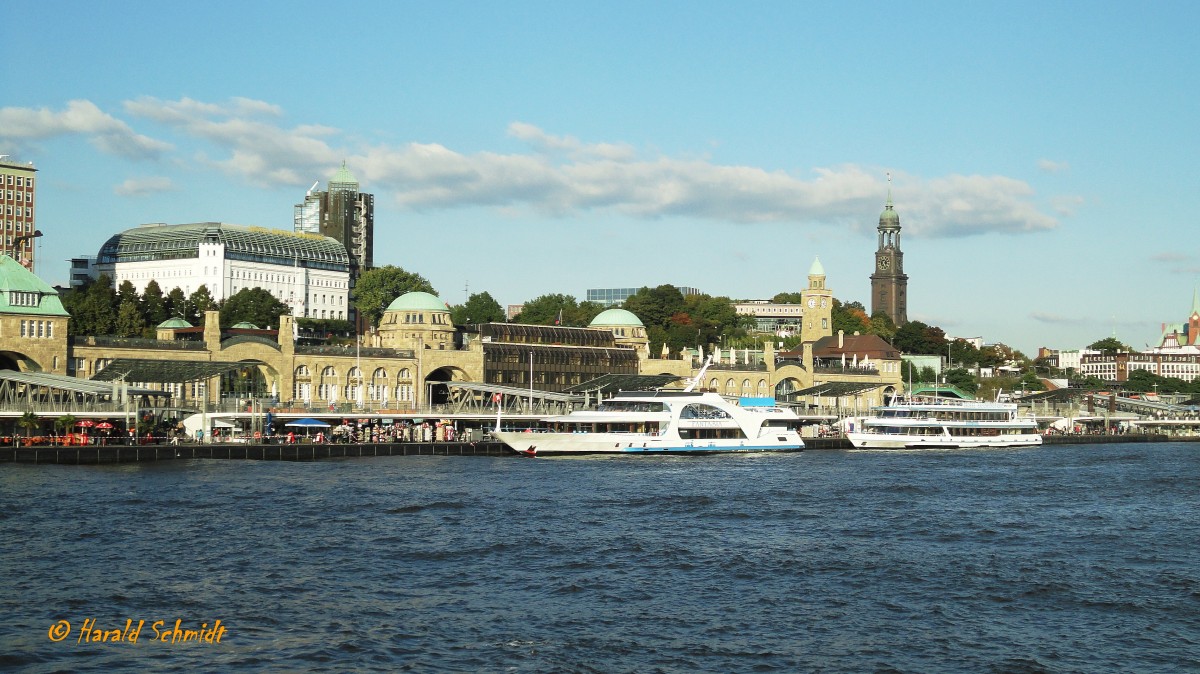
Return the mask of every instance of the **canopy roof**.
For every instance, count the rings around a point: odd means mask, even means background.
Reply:
[[[86,394],[99,395],[111,394],[113,390],[113,384],[62,375],[36,372],[21,372],[10,370],[0,370],[0,380],[21,383],[33,386],[41,386]],[[159,390],[131,387],[127,390],[133,395],[169,396],[170,394]]]
[[[253,363],[200,361],[191,360],[173,361],[164,361],[144,359],[129,359],[119,358],[112,361],[102,370],[93,376],[93,381],[110,381],[118,379],[146,383],[181,383],[206,379],[226,372],[253,365]]]
[[[840,397],[853,395],[878,388],[884,385],[879,383],[847,382],[828,382],[790,393],[786,397],[791,398],[799,396],[811,396]]]
[[[681,378],[673,375],[606,374],[585,382],[564,388],[565,392],[576,393],[591,392],[610,393],[620,391],[643,391],[657,389]]]

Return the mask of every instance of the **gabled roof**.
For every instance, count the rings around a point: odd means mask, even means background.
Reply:
[[[900,351],[876,335],[844,335],[840,347],[838,335],[822,337],[813,344],[813,354],[815,358],[837,358],[844,354],[848,357],[858,355],[861,360],[864,356],[872,359],[895,360],[900,359]]]
[[[14,259],[6,255],[0,255],[0,313],[51,316],[70,316],[62,304],[57,291]],[[30,294],[36,294],[37,298],[32,298]]]

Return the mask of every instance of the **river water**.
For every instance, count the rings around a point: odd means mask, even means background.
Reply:
[[[302,463],[204,460],[113,466],[0,465],[0,670],[36,671],[817,672],[1200,672],[1200,444],[1166,443],[928,452],[807,451],[799,454],[598,458],[392,457]],[[178,640],[176,620],[213,641]],[[137,632],[137,641],[99,640]]]

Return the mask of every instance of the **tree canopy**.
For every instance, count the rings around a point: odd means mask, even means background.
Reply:
[[[377,325],[382,314],[395,299],[408,292],[426,292],[437,295],[432,285],[422,276],[392,265],[369,269],[360,276],[353,290],[352,304],[371,325]]]
[[[279,325],[279,317],[290,313],[290,307],[278,299],[267,290],[256,287],[242,289],[222,302],[220,308],[220,325],[226,328],[241,322],[249,322],[262,329],[277,329]]]
[[[505,312],[500,305],[488,292],[484,292],[472,294],[463,305],[455,305],[451,307],[451,320],[456,325],[475,324],[493,322],[503,322],[506,317]]]
[[[1119,340],[1115,337],[1106,337],[1090,344],[1087,348],[1098,351],[1104,354],[1109,355],[1113,354],[1119,351],[1132,352],[1133,349]]]

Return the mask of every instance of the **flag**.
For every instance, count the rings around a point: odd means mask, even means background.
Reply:
[[[562,309],[560,307],[560,309],[554,323],[556,325],[561,325],[563,317],[562,313]]]

